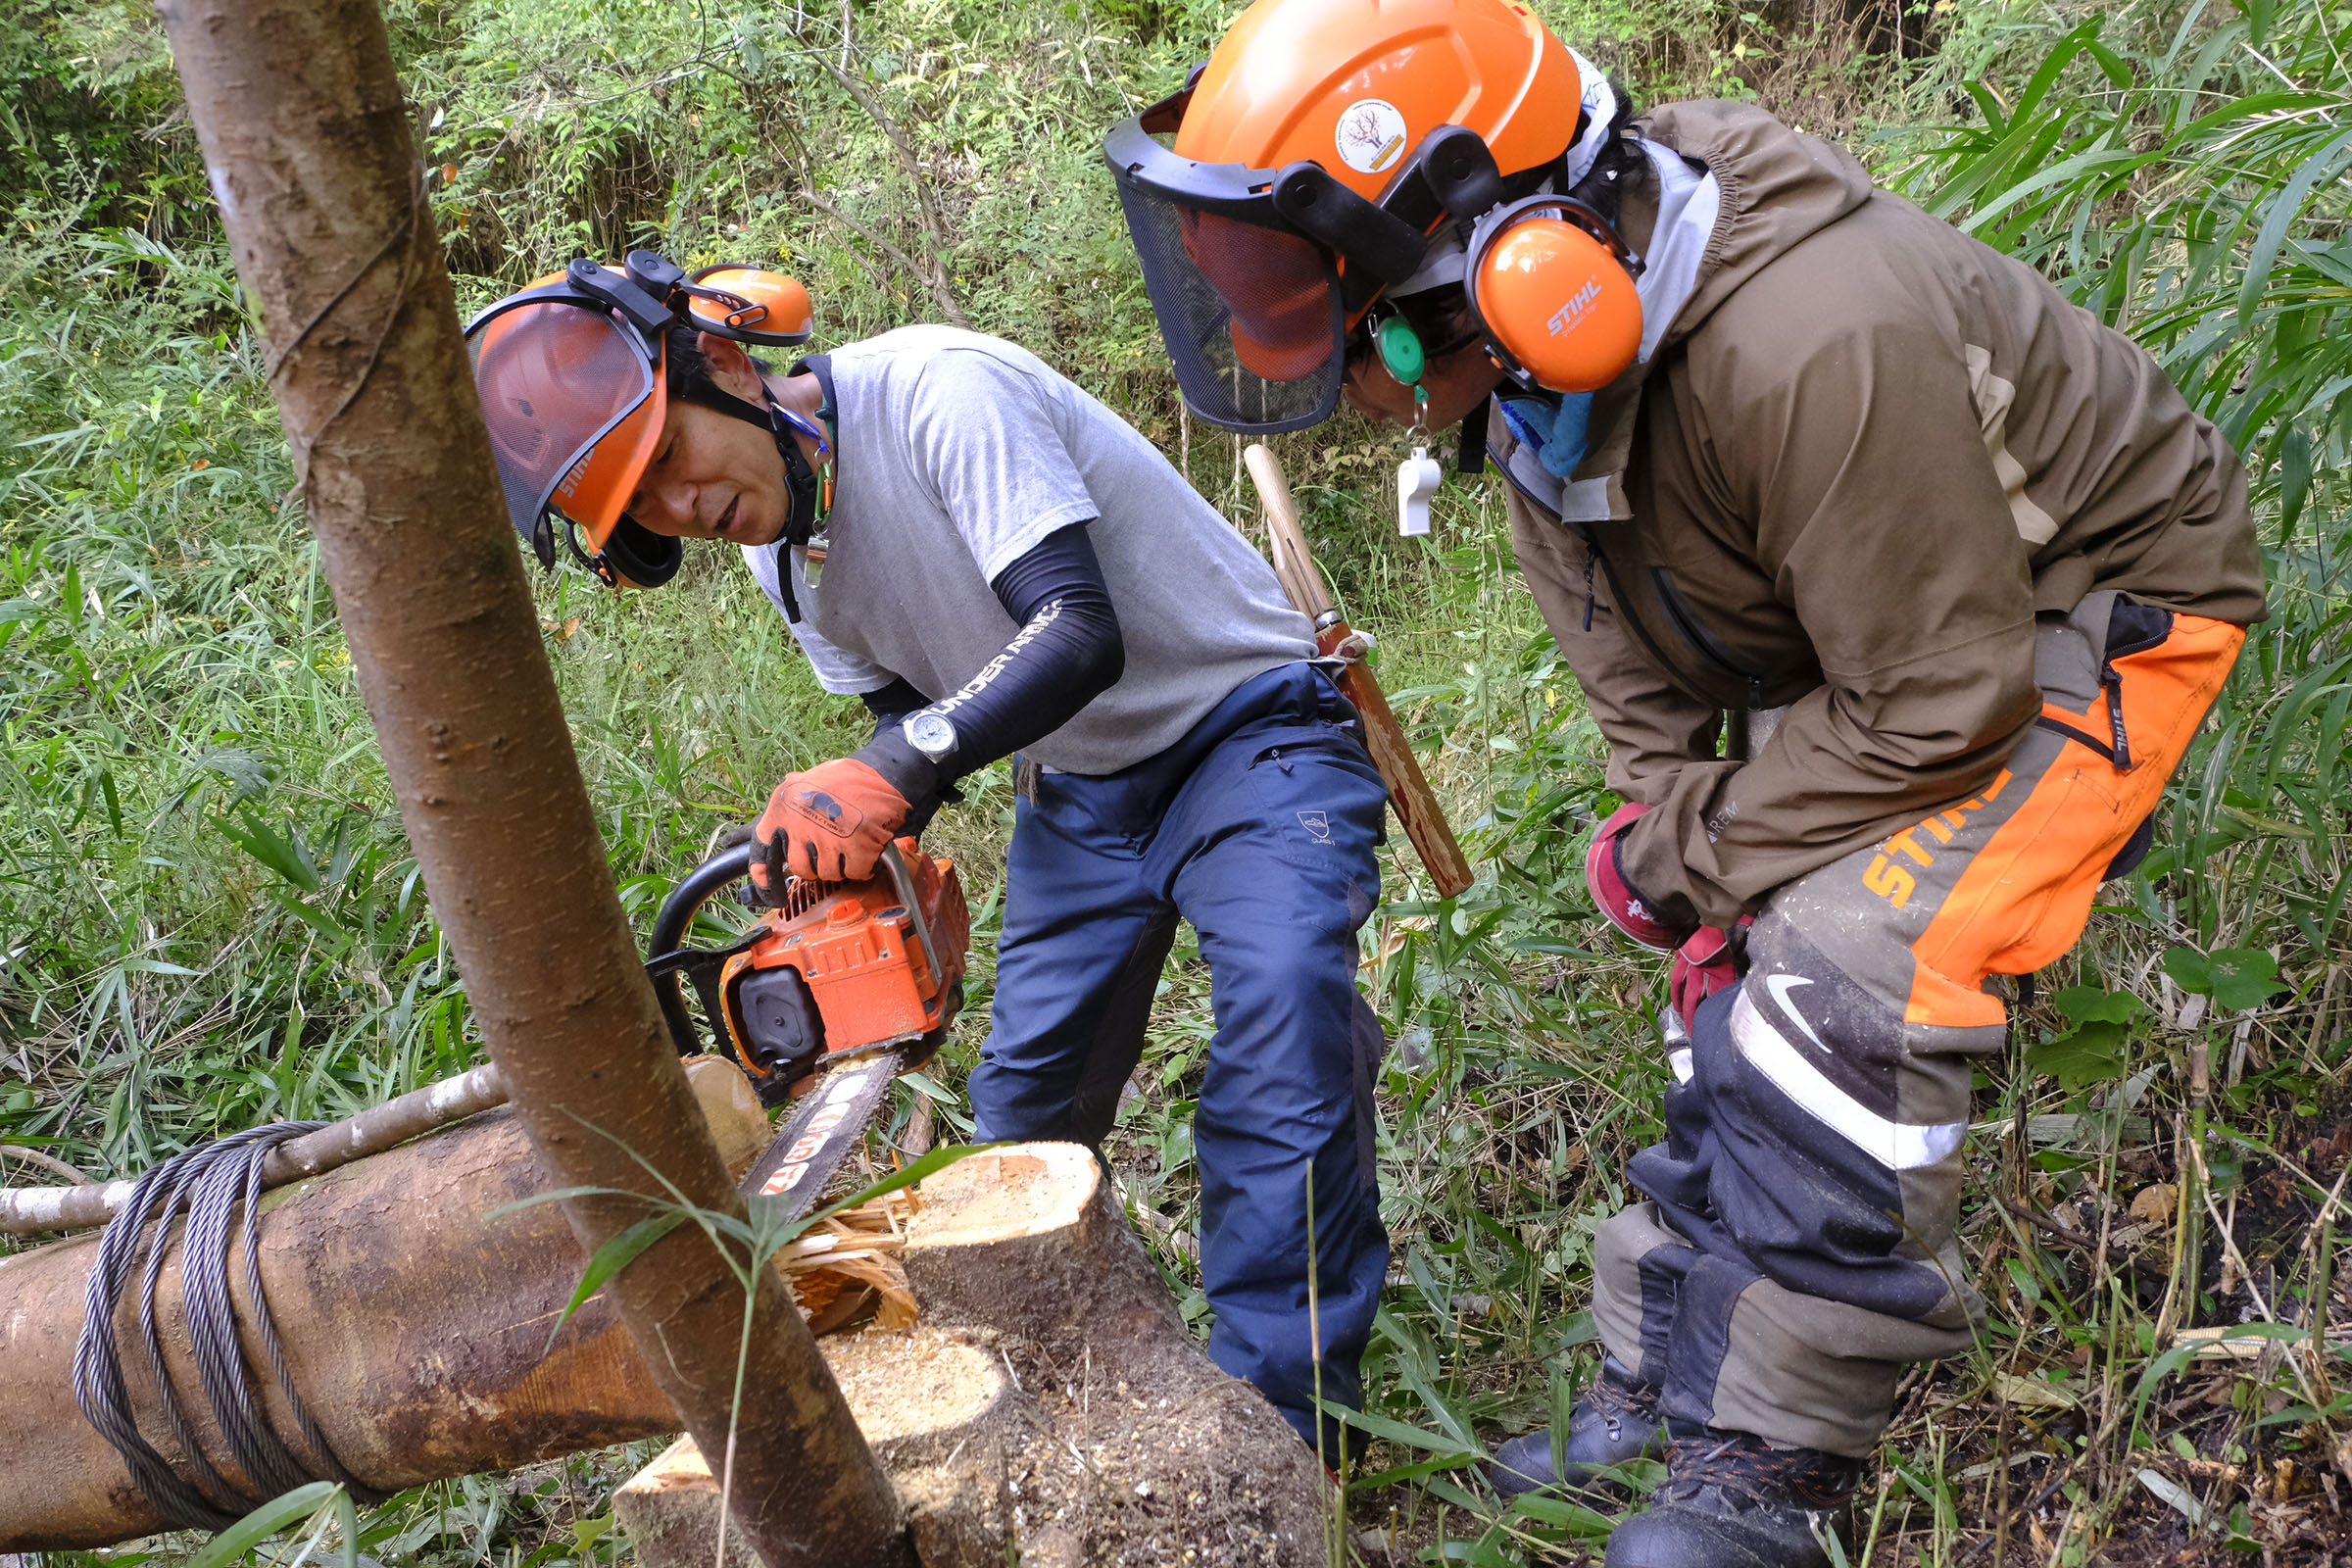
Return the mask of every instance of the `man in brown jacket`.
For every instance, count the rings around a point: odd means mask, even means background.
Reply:
[[[1194,412],[1236,429],[1296,428],[1328,415],[1335,393],[1421,431],[1459,421],[1504,472],[1517,560],[1610,745],[1610,786],[1628,802],[1594,835],[1588,870],[1599,907],[1639,942],[1672,951],[1668,1137],[1629,1166],[1645,1200],[1605,1222],[1595,1243],[1595,1315],[1607,1355],[1569,1431],[1507,1443],[1490,1473],[1502,1493],[1585,1483],[1668,1437],[1670,1480],[1610,1541],[1610,1568],[1820,1564],[1908,1364],[1967,1348],[1982,1309],[1955,1244],[1972,1066],[2005,1046],[2005,1006],[1989,976],[2032,973],[2069,950],[2102,880],[2144,854],[2150,815],[2265,601],[2240,461],[2134,344],[2063,299],[2044,279],[1874,186],[1846,153],[1739,104],[1668,105],[1642,117],[1512,0],[1259,0],[1190,84],[1105,142],[1173,359]]]

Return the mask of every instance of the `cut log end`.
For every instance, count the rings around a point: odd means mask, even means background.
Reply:
[[[844,1335],[821,1345],[860,1427],[900,1492],[914,1548],[926,1568],[1000,1567],[1012,1551],[1038,1568],[1134,1563],[1288,1564],[1321,1560],[1326,1481],[1310,1452],[1255,1391],[1218,1371],[1181,1322],[1156,1272],[1115,1206],[1092,1152],[1071,1145],[1029,1145],[969,1156],[929,1179],[903,1256],[923,1319],[912,1332]],[[646,1568],[709,1568],[716,1559],[719,1487],[698,1450],[678,1444],[615,1494],[615,1508]],[[730,1547],[728,1568],[757,1568]]]

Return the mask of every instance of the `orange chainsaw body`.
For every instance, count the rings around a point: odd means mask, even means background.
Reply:
[[[719,976],[726,1029],[739,1058],[759,1077],[779,1079],[797,1093],[824,1058],[942,1033],[960,1007],[969,940],[969,909],[954,861],[922,853],[909,837],[896,843],[906,879],[887,868],[861,883],[817,883],[796,878],[788,888],[784,907],[766,910],[751,945],[727,958]],[[795,970],[797,984],[772,971]]]

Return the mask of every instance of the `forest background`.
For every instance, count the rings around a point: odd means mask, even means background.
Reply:
[[[1907,1380],[1887,1461],[1865,1489],[1859,1562],[2352,1561],[2352,1268],[2342,1252],[2352,1104],[2346,858],[2352,852],[2352,613],[2343,595],[2352,417],[2352,9],[2331,0],[1538,0],[1545,19],[1642,97],[1740,96],[1849,146],[1887,184],[2019,257],[2145,344],[2249,456],[2274,605],[2161,812],[2157,850],[2104,896],[2082,946],[2019,998],[2016,1051],[1984,1072],[1965,1240],[1991,1313],[1977,1353]],[[280,1117],[338,1116],[471,1063],[479,1047],[386,789],[159,25],[136,0],[17,0],[0,22],[0,1143],[111,1178],[225,1132]],[[677,260],[779,264],[810,284],[825,343],[922,318],[961,321],[1033,347],[1143,428],[1245,530],[1256,526],[1233,439],[1183,417],[1096,145],[1106,124],[1176,86],[1239,8],[1206,0],[387,0],[436,220],[467,308],[582,255],[658,241]],[[1499,1508],[1474,1477],[1485,1445],[1562,1410],[1595,1356],[1586,1279],[1593,1224],[1624,1200],[1623,1158],[1658,1134],[1660,963],[1610,937],[1578,874],[1590,824],[1608,810],[1600,742],[1509,564],[1495,481],[1448,482],[1431,539],[1398,542],[1385,521],[1396,437],[1346,419],[1279,442],[1322,554],[1481,869],[1468,896],[1437,903],[1398,837],[1363,972],[1389,1030],[1379,1152],[1397,1264],[1367,1369],[1374,1459],[1352,1479],[1350,1549],[1365,1562],[1527,1563],[1593,1550],[1607,1521],[1555,1499]],[[723,825],[749,819],[777,776],[858,744],[859,710],[821,695],[776,616],[724,551],[699,550],[669,590],[612,599],[571,571],[540,586],[546,635],[624,900],[642,920]],[[410,1493],[370,1514],[350,1549],[383,1563],[550,1565],[625,1557],[605,1499],[629,1454]],[[1181,939],[1111,1150],[1131,1210],[1190,1319],[1202,1329],[1188,1115],[1210,1030],[1204,968]],[[934,830],[976,893],[976,988],[953,1050],[901,1089],[890,1137],[925,1102],[951,1127],[984,1021],[1009,786],[997,768]]]

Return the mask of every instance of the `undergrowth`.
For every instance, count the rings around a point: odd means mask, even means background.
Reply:
[[[1977,1352],[1913,1376],[1863,1511],[1873,1562],[2315,1561],[2344,1540],[2352,1412],[2343,1174],[2352,1157],[2346,859],[2352,853],[2352,649],[2344,582],[2352,403],[2352,244],[2341,171],[2352,158],[2352,12],[2342,6],[2013,3],[1757,6],[1542,6],[1644,95],[1747,94],[1852,142],[1886,181],[2048,273],[2149,349],[2250,456],[2274,605],[2167,801],[2157,853],[2106,892],[2085,941],[2019,999],[2016,1051],[1982,1081],[1964,1240],[1989,1313]],[[128,3],[35,0],[0,19],[0,1139],[106,1178],[272,1117],[336,1116],[471,1064],[479,1047],[392,807],[239,302],[152,20]],[[1474,1462],[1497,1437],[1550,1420],[1596,1357],[1586,1283],[1594,1225],[1625,1200],[1624,1158],[1658,1135],[1660,964],[1611,938],[1583,892],[1582,836],[1609,808],[1599,737],[1515,578],[1494,481],[1448,484],[1431,539],[1386,538],[1382,497],[1395,440],[1349,420],[1278,443],[1344,603],[1381,638],[1380,668],[1482,872],[1464,899],[1437,902],[1398,837],[1363,970],[1393,1043],[1381,1079],[1380,1160],[1396,1264],[1366,1372],[1373,1455],[1352,1481],[1352,1551],[1367,1562],[1518,1563],[1576,1556],[1608,1522],[1554,1499],[1496,1507]],[[1202,0],[1086,0],[1035,10],[883,0],[838,15],[799,8],[395,0],[389,9],[460,289],[478,303],[562,263],[663,236],[681,260],[778,258],[812,283],[828,340],[954,315],[1031,344],[1137,421],[1245,529],[1254,524],[1232,440],[1181,416],[1094,144],[1104,123],[1174,85],[1235,8]],[[693,552],[673,587],[615,600],[567,575],[541,584],[542,620],[618,882],[639,918],[779,776],[860,740],[857,706],[823,698],[766,601],[719,551]],[[410,1493],[360,1521],[357,1548],[385,1563],[589,1564],[625,1554],[606,1503],[629,1454]],[[1190,1114],[1209,1036],[1206,970],[1181,938],[1110,1152],[1140,1230],[1200,1328]],[[902,1092],[890,1135],[926,1096],[952,1124],[984,1023],[1009,787],[998,768],[930,836],[963,862],[976,908],[972,1004],[949,1053]]]

